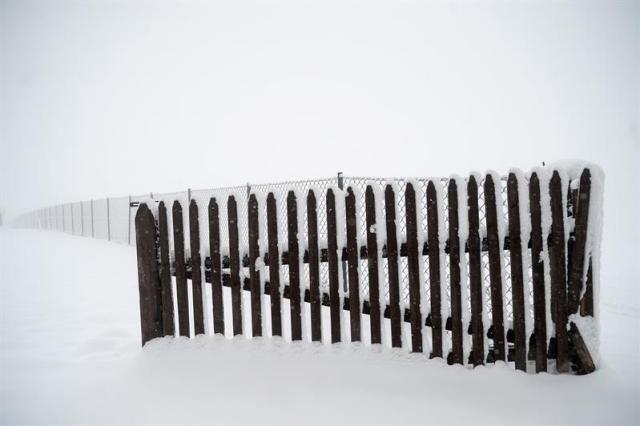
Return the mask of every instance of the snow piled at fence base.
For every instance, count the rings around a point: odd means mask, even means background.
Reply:
[[[279,339],[222,339],[206,335],[193,339],[159,339],[140,349],[135,252],[134,248],[52,233],[1,229],[0,233],[1,313],[0,424],[171,424],[264,422],[269,423],[346,423],[365,422],[402,423],[416,422],[453,423],[532,424],[569,423],[632,424],[640,414],[637,402],[640,397],[640,386],[637,349],[639,344],[640,306],[631,296],[635,277],[613,275],[620,265],[612,265],[603,273],[601,293],[605,302],[596,314],[602,321],[601,369],[586,377],[517,374],[505,363],[475,368],[445,367],[443,360],[428,360],[426,355],[409,354],[398,350],[373,351],[368,345],[289,344]],[[494,409],[496,397],[502,402],[500,410]]]

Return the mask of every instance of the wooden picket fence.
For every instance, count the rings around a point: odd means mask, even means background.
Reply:
[[[391,347],[402,347],[403,322],[410,322],[410,351],[417,352],[430,351],[430,357],[445,357],[449,364],[481,365],[488,362],[509,361],[522,370],[548,371],[548,361],[553,359],[556,372],[591,373],[596,366],[572,314],[588,319],[594,318],[593,251],[588,229],[590,212],[601,208],[592,203],[591,171],[585,167],[574,180],[561,178],[563,170],[554,170],[543,179],[538,170],[527,176],[511,172],[506,178],[506,225],[501,227],[501,184],[494,174],[446,180],[442,194],[438,188],[440,181],[426,180],[426,215],[421,215],[416,200],[416,183],[408,180],[404,186],[404,212],[397,209],[398,185],[368,184],[363,195],[353,188],[329,188],[322,194],[326,205],[318,205],[319,191],[310,188],[304,195],[292,190],[286,195],[286,248],[278,238],[278,225],[285,222],[278,214],[274,191],[263,198],[252,193],[247,196],[247,249],[243,251],[239,241],[238,198],[235,194],[225,199],[210,198],[206,206],[192,199],[188,206],[189,250],[185,249],[183,207],[178,199],[172,203],[170,227],[165,201],[152,205],[142,202],[135,217],[138,260],[142,344],[156,337],[205,333],[205,309],[211,309],[213,333],[225,334],[225,310],[231,310],[233,336],[250,327],[252,337],[266,335],[262,300],[270,299],[270,329],[273,336],[283,336],[283,315],[289,316],[291,340],[303,340],[305,323],[303,303],[309,303],[310,341],[322,341],[322,306],[329,308],[331,343],[347,340],[341,325],[343,309],[349,311],[349,341],[362,341],[361,315],[369,315],[371,345],[385,341],[383,321],[388,318]],[[401,305],[402,274],[398,272],[400,258],[407,258],[408,305]],[[242,291],[250,292],[250,324],[242,324]],[[220,212],[226,203],[228,248],[222,246]],[[360,287],[363,260],[367,263],[368,293],[364,298]],[[505,258],[510,266],[510,300],[505,299]],[[321,285],[320,264],[328,263],[328,285]],[[357,225],[364,217],[367,239],[359,242]],[[318,235],[318,218],[326,219],[326,240]],[[483,301],[483,267],[488,269],[487,301]],[[405,215],[406,230],[400,235],[397,215]],[[297,236],[305,222],[306,249]],[[208,241],[201,241],[200,226],[208,226]],[[298,207],[305,202],[306,220],[300,221]],[[342,268],[346,269],[347,292],[342,292]],[[211,300],[204,300],[206,282],[211,284]],[[428,266],[428,280],[421,279],[423,260]],[[266,216],[266,238],[261,241],[260,230]],[[484,204],[484,227],[480,227],[480,204]],[[283,312],[283,298],[289,299],[290,312]],[[522,235],[524,221],[530,225],[530,234]],[[287,264],[288,276],[283,278],[280,267]],[[224,291],[230,291],[230,306],[225,302]],[[303,265],[308,263],[308,274],[300,274]],[[248,278],[243,279],[242,268],[249,268]],[[512,314],[512,321],[506,322],[507,308]],[[383,261],[389,273],[381,273]],[[176,294],[171,289],[174,275]],[[191,279],[192,297],[187,292]]]

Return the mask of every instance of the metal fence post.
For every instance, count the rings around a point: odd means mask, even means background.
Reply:
[[[131,197],[129,194],[128,199],[128,233],[127,244],[130,245],[131,245]]]
[[[95,234],[94,217],[93,199],[91,199],[90,202],[91,221],[91,237],[94,238],[95,238]]]
[[[84,208],[83,210],[84,201],[80,202],[81,221],[81,235],[84,236]]]
[[[69,203],[71,216],[71,235],[74,235],[74,220],[73,207],[73,203]]]
[[[108,197],[106,198],[107,218],[107,238],[109,242],[111,239],[110,220],[110,202]]]
[[[348,292],[347,273],[347,266],[346,262],[343,258],[343,247],[339,247],[340,252],[339,255],[342,260],[342,270],[343,284],[343,288],[344,292]],[[343,172],[337,172],[337,180],[339,190],[344,190]],[[344,220],[345,218],[341,218]]]

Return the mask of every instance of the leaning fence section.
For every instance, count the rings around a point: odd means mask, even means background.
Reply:
[[[142,343],[162,336],[192,336],[209,333],[254,336],[285,336],[292,340],[381,344],[446,359],[448,363],[474,366],[502,361],[512,363],[517,370],[589,373],[596,368],[598,355],[597,312],[602,176],[596,166],[573,165],[543,167],[526,174],[514,169],[504,177],[491,173],[441,179],[399,179],[353,178],[221,189],[142,200],[135,217],[135,235],[138,254]]]

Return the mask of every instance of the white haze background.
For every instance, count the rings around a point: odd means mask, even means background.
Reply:
[[[632,396],[616,414],[624,418],[638,394],[638,369],[615,369],[638,359],[640,312],[640,269],[638,260],[640,179],[640,2],[634,1],[293,1],[289,2],[147,1],[0,1],[0,207],[10,216],[51,204],[111,196],[331,176],[340,170],[350,175],[442,176],[494,169],[503,174],[511,167],[524,168],[571,157],[598,163],[606,172],[601,295],[604,316],[614,316],[603,328],[603,345],[626,344],[625,351],[604,352],[604,369],[583,391],[602,389],[613,399]],[[3,353],[15,337],[14,354],[18,360],[32,352],[21,347],[23,317],[33,302],[25,293],[10,290],[37,278],[60,279],[56,265],[67,257],[46,258],[58,246],[80,254],[79,242],[46,241],[32,264],[28,257],[38,237],[6,234],[2,244]],[[1,390],[24,405],[21,415],[29,415],[29,392],[41,385],[39,365],[34,363],[23,377],[19,361],[2,380],[23,385],[23,393]],[[129,263],[125,269],[92,279],[93,285],[130,279],[122,289],[105,294],[105,301],[135,302],[135,266]],[[544,385],[511,396],[517,400],[568,390],[545,378]],[[134,255],[93,246],[86,252],[116,265]],[[55,376],[46,376],[41,398],[55,411],[59,407]],[[443,372],[441,378],[456,377],[462,388],[483,390],[490,379],[470,386],[475,377]],[[123,329],[136,326],[134,302],[126,319],[112,310],[110,320],[123,321]],[[78,290],[86,284],[79,273],[59,283]],[[45,297],[42,321],[50,321],[56,312]],[[94,322],[88,321],[77,342],[95,333]],[[64,418],[82,422],[84,413],[63,410]],[[119,340],[129,346],[121,353],[138,354],[137,341]],[[518,379],[505,379],[500,384],[527,389]],[[142,393],[147,385],[144,369],[138,385]],[[86,295],[95,305],[100,303],[93,292]],[[75,388],[74,398],[84,393],[84,387]],[[86,377],[76,369],[68,377]],[[616,392],[604,384],[616,383]],[[54,332],[50,342],[61,341]]]

